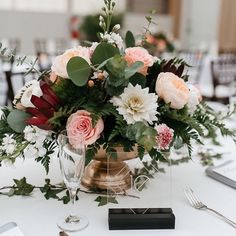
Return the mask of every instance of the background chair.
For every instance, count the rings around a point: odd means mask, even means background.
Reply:
[[[220,57],[217,59],[212,61],[211,64],[211,69],[213,85],[213,93],[212,100],[215,101],[221,102],[225,104],[229,104],[229,98],[235,93],[236,73],[236,57]]]

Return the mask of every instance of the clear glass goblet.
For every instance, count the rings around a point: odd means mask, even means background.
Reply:
[[[84,171],[85,165],[85,155],[86,149],[85,145],[79,145],[75,149],[70,143],[71,139],[69,139],[65,132],[59,134],[58,138],[59,152],[58,151],[61,172],[63,177],[63,180],[69,192],[70,196],[70,200],[72,207],[71,213],[64,217],[59,219],[57,223],[58,227],[66,231],[72,232],[81,230],[88,226],[88,219],[85,217],[77,214],[74,209],[75,200],[77,191],[80,186],[82,176]]]

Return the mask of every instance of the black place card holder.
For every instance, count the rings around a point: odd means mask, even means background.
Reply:
[[[108,216],[109,230],[135,230],[156,229],[174,229],[175,227],[175,216],[171,208],[111,208],[113,209],[109,209]]]

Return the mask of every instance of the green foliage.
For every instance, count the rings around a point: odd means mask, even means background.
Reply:
[[[67,72],[70,78],[74,84],[80,87],[85,85],[87,82],[89,78],[91,71],[91,70],[90,66],[86,60],[81,57],[72,57],[67,64]]]
[[[94,200],[99,203],[98,206],[103,206],[109,203],[118,204],[118,203],[115,196],[99,196]]]
[[[145,76],[139,73],[135,73],[131,78],[130,76],[129,82],[134,86],[138,84],[143,88],[145,88],[146,84],[146,80]]]
[[[15,179],[14,180],[15,185],[14,186],[14,194],[17,195],[22,195],[29,196],[32,192],[34,190],[34,186],[30,184],[29,185],[26,181],[26,179],[24,176],[23,178],[19,180]]]
[[[236,135],[236,134],[233,130],[229,130],[224,123],[220,120],[218,119],[220,118],[218,114],[214,113],[214,111],[208,107],[205,103],[202,103],[198,108],[195,113],[194,116],[200,124],[205,127],[205,128],[208,132],[207,137],[212,139],[214,142],[217,135],[217,130],[219,130],[220,131],[222,136],[227,136],[231,137],[235,139]]]
[[[126,135],[130,140],[136,141],[139,144],[143,146],[148,151],[150,151],[156,144],[156,136],[157,134],[155,129],[151,127],[147,126],[142,122],[137,122],[132,125],[127,126]]]
[[[25,69],[26,71],[24,75],[25,76],[33,72],[37,73],[40,76],[42,74],[36,67],[37,62],[38,60],[37,58],[33,61],[28,58],[29,57],[23,56],[16,56],[16,50],[14,49],[10,49],[6,47],[3,47],[2,43],[0,43],[0,56],[4,61],[8,61],[12,63],[15,62],[17,66],[25,64],[26,65],[27,65],[26,69]]]
[[[6,107],[5,107],[1,109],[3,112],[3,114],[0,120],[0,139],[2,139],[5,135],[5,134],[14,132],[10,127],[7,121],[7,118],[10,113],[10,109]]]
[[[66,125],[67,120],[70,115],[78,109],[78,107],[79,103],[74,106],[71,106],[73,107],[67,105],[58,109],[58,111],[54,112],[54,113],[53,117],[49,119],[49,123],[54,127],[54,130],[58,132],[64,129],[63,127],[67,126]]]
[[[11,129],[18,133],[21,133],[24,129],[26,125],[25,120],[30,117],[30,115],[23,111],[15,109],[13,109],[7,117],[7,122],[9,125]]]
[[[110,134],[108,138],[108,141],[110,141],[117,136],[122,135],[123,133],[124,128],[126,125],[126,123],[121,115],[117,114],[115,116],[115,122],[116,120],[115,124],[114,128],[113,128],[111,133]]]
[[[130,47],[135,47],[135,39],[133,33],[131,31],[127,31],[126,34],[125,39],[125,43],[127,48]]]
[[[96,142],[94,145],[89,145],[86,150],[86,154],[85,165],[88,165],[90,162],[94,157],[97,153],[97,152],[100,147],[100,144],[99,146]]]
[[[0,188],[3,189],[9,189],[9,191],[0,192],[0,194],[5,195],[11,197],[15,195],[27,196],[31,195],[34,189],[34,186],[26,182],[26,178],[24,176],[21,180],[13,179],[14,183],[12,186]]]
[[[51,141],[47,140],[45,141],[44,142],[44,146],[46,149],[47,150],[45,155],[40,157],[36,158],[36,161],[41,163],[44,167],[47,174],[48,174],[49,170],[50,160],[50,155],[53,154],[56,147],[56,141],[54,140]]]
[[[107,93],[112,96],[117,96],[121,94],[130,81],[129,80],[133,75],[133,82],[140,82],[142,79],[142,75],[139,76],[137,72],[143,66],[143,62],[136,62],[129,66],[122,56],[117,55],[107,62],[106,67],[106,68],[109,72],[109,76],[107,80],[106,79],[105,88]]]
[[[61,101],[63,101],[63,104],[74,104],[76,100],[76,102],[80,101],[84,96],[85,93],[86,95],[86,88],[82,87],[79,87],[73,83],[70,79],[58,79],[56,83],[52,84],[52,86],[51,87],[60,100]],[[72,92],[73,90],[73,94]]]
[[[143,146],[139,145],[138,146],[138,157],[142,160],[143,157],[145,153],[145,148]]]
[[[102,42],[96,48],[93,53],[91,61],[92,61],[93,65],[99,65],[110,58],[111,58],[117,54],[119,54],[119,49],[112,45],[108,43]]]

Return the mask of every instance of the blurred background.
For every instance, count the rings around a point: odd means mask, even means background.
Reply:
[[[121,24],[121,35],[125,35],[126,31],[130,30],[136,35],[141,34],[147,24],[145,17],[151,9],[157,10],[153,18],[156,23],[151,25],[150,29],[152,34],[148,35],[145,46],[153,55],[167,59],[177,56],[183,58],[192,66],[188,70],[191,82],[198,86],[206,100],[228,103],[236,95],[236,29],[234,25],[236,21],[236,0],[124,0],[117,0],[115,15],[113,19],[113,24]],[[38,66],[40,70],[50,68],[51,62],[56,55],[63,53],[66,49],[76,45],[84,40],[97,41],[96,32],[100,30],[98,23],[98,17],[103,5],[103,0],[0,0],[0,41],[4,46],[15,49],[18,55],[28,55],[33,58],[39,56]],[[18,67],[12,62],[6,62],[1,57],[0,68],[0,105],[10,104],[17,90],[27,80],[34,78],[34,74],[24,77],[22,67]]]

